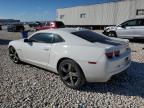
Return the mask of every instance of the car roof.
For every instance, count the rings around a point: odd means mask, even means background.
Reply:
[[[124,23],[128,21],[135,20],[139,20],[140,19],[141,20],[142,19],[143,21],[144,17],[140,17],[138,18],[134,18],[128,19],[118,24],[118,25]]]
[[[89,42],[76,36],[73,36],[72,32],[83,31],[87,30],[86,29],[74,28],[60,28],[56,29],[53,29],[41,30],[35,33],[35,34],[40,33],[52,33],[60,35],[67,43],[75,44],[73,43],[78,44],[89,44]]]
[[[127,19],[126,21],[132,20],[143,19],[144,19],[144,17],[138,17],[140,18],[135,18]]]
[[[52,29],[42,30],[38,32],[63,32],[70,33],[74,32],[87,30],[88,29],[75,28],[59,28],[55,29]]]

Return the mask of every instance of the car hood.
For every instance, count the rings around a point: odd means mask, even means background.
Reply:
[[[105,27],[104,30],[116,30],[117,26],[108,26],[110,27]]]

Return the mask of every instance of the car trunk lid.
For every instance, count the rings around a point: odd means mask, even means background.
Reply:
[[[100,47],[104,48],[106,56],[109,58],[117,57],[125,53],[130,49],[128,43],[128,42],[117,40],[110,39],[108,40],[101,41],[94,43],[94,44]]]

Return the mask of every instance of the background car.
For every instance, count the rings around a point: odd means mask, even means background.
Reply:
[[[23,24],[10,24],[12,25],[8,25],[7,30],[9,32],[20,32],[22,29],[24,32],[25,28]]]
[[[28,24],[30,28],[36,27],[41,25],[43,23],[39,22],[33,22]]]
[[[106,35],[114,37],[124,38],[131,39],[144,39],[144,18],[140,18],[138,19],[132,19],[125,22],[116,26],[107,27],[105,28],[103,33]]]
[[[47,21],[49,22],[45,22],[45,23],[35,27],[34,28],[36,31],[48,29],[55,28],[64,28],[65,26],[63,22],[59,21]]]
[[[81,87],[86,81],[89,82],[105,82],[107,81],[114,75],[124,71],[130,66],[131,60],[130,61],[131,51],[127,41],[120,39],[115,39],[104,36],[88,30],[80,29],[82,30],[76,29],[64,28],[62,29],[52,29],[40,31],[33,34],[26,39],[22,39],[10,42],[9,45],[9,55],[11,59],[14,63],[20,63],[20,61],[22,61],[41,67],[52,71],[59,74],[61,79],[65,85],[66,85],[71,88],[75,89]]]

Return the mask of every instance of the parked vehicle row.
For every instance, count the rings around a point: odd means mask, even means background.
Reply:
[[[63,22],[59,21],[48,21],[35,27],[34,28],[36,31],[48,29],[55,28],[64,28],[65,26]]]
[[[29,27],[36,31],[48,29],[55,28],[64,28],[65,26],[63,22],[59,21],[48,21],[44,22],[43,23],[41,22],[31,23],[30,22]],[[25,29],[24,25],[22,24],[11,24],[7,26],[7,31],[10,32],[18,32],[26,30]],[[1,25],[0,28],[1,30]]]
[[[10,32],[18,32],[26,30],[25,29],[24,25],[22,24],[12,24],[7,26],[7,31]]]
[[[28,24],[29,26],[29,27],[33,28],[31,27],[35,27],[38,26],[42,24],[41,22],[33,22]]]

